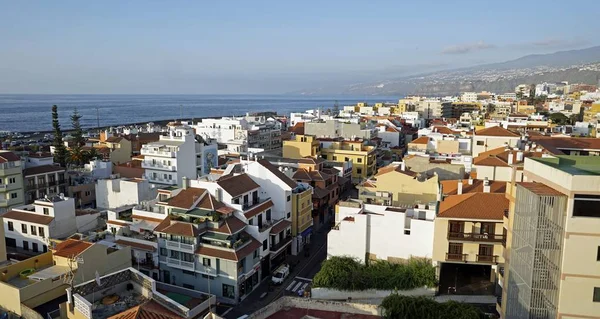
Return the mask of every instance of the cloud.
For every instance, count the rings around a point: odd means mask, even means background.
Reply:
[[[515,44],[514,46],[519,48],[528,49],[567,49],[581,46],[589,44],[589,41],[582,39],[572,39],[550,38],[544,38],[546,39],[535,40],[530,42],[520,43]]]
[[[464,54],[476,51],[484,50],[489,49],[496,48],[496,46],[492,44],[485,43],[484,41],[477,41],[479,42],[471,43],[461,44],[449,46],[444,48],[441,53],[444,54]]]

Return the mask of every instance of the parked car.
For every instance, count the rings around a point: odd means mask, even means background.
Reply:
[[[282,284],[287,276],[290,274],[289,266],[285,264],[277,268],[274,272],[271,278],[274,285],[275,284]]]

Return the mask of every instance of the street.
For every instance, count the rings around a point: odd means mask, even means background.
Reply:
[[[303,251],[297,256],[292,256],[292,262],[298,259],[298,263],[293,269],[290,274],[282,284],[278,286],[272,286],[272,291],[269,291],[270,283],[270,279],[265,280],[245,299],[239,304],[225,312],[225,318],[234,319],[246,314],[250,314],[264,307],[284,294],[297,296],[297,291],[301,290],[310,284],[310,281],[320,269],[322,261],[326,260],[327,250],[327,234],[329,227],[325,224],[321,229],[312,234],[310,248],[310,256],[305,257]]]

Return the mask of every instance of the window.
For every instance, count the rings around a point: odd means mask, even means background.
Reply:
[[[167,249],[165,248],[160,248],[160,255],[163,256],[167,256]]]
[[[9,221],[8,222],[8,230],[10,231],[14,231],[14,227],[13,222]]]
[[[253,225],[253,218],[252,218],[248,220],[248,224],[251,225]]]
[[[36,226],[31,225],[30,227],[31,231],[32,236],[33,235],[36,235],[37,236]]]
[[[25,250],[29,250],[29,242],[24,240],[23,243],[23,249]]]
[[[222,287],[222,293],[223,297],[225,297],[231,299],[235,298],[235,287],[231,285],[223,284]]]
[[[600,287],[594,287],[593,296],[593,302],[600,302]]]
[[[183,270],[183,273],[189,275],[195,275],[195,272],[193,271]]]
[[[49,215],[49,208],[45,208],[47,207],[43,208],[43,214],[45,215]]]
[[[361,168],[357,168],[357,174],[362,174],[362,169]]]
[[[263,251],[266,251],[268,248],[268,241],[269,240],[265,239],[262,244],[263,248]],[[600,255],[600,246],[599,248],[599,257]]]
[[[484,146],[485,145],[484,141],[477,141],[476,144],[478,146]]]
[[[38,227],[38,232],[40,237],[45,238],[44,228],[40,227]]]
[[[349,162],[350,160],[350,158],[349,157],[345,157],[345,162]]]
[[[327,160],[327,155],[326,154],[322,154],[321,157],[326,160]]]
[[[85,196],[90,196],[91,194],[91,192],[89,191],[85,191]]]
[[[574,199],[573,216],[580,217],[595,217],[600,218],[600,195],[589,195],[575,194]]]
[[[16,183],[16,178],[12,177],[13,178],[9,178],[9,184],[13,184]]]
[[[184,282],[183,287],[184,288],[185,288],[193,290],[195,289],[194,285],[186,284]]]
[[[335,161],[337,160],[337,156],[333,156],[332,158],[334,162]]]
[[[25,224],[21,224],[22,228],[22,231],[21,231],[23,234],[27,234],[27,225]]]
[[[266,212],[266,220],[269,221],[271,220],[271,209],[268,209]]]
[[[210,267],[211,265],[211,260],[208,258],[203,258],[202,263],[205,266]]]
[[[287,197],[287,202],[290,202],[291,201],[291,197],[289,194]]]
[[[14,192],[10,194],[10,198],[12,199],[16,199],[18,196],[19,195],[15,192]]]
[[[357,163],[362,163],[362,158],[357,158]]]
[[[38,244],[36,243],[32,243],[32,250],[33,252],[37,252],[39,251],[38,248]]]
[[[404,234],[406,235],[410,235],[410,230],[404,230]]]
[[[254,251],[254,255],[253,258],[255,259],[259,257],[259,250],[258,249]]]
[[[287,214],[287,218],[290,218],[291,217],[291,213],[289,211]]]
[[[200,275],[202,276],[202,278],[210,280],[213,280],[211,279],[213,278],[208,275],[204,274]]]
[[[600,261],[600,246],[598,246],[597,253],[597,261]]]

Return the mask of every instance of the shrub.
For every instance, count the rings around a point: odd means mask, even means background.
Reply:
[[[343,290],[364,290],[368,289],[389,290],[408,290],[424,286],[431,287],[436,286],[435,268],[430,261],[422,259],[410,259],[406,263],[400,264],[391,263],[387,261],[373,261],[366,265],[350,257],[334,257],[323,262],[321,269],[316,275],[313,280],[313,286]]]
[[[410,318],[435,319],[475,319],[484,318],[483,313],[476,308],[470,305],[453,301],[439,303],[427,297],[413,297],[403,296],[396,294],[392,294],[383,300],[380,306],[383,310],[384,317],[396,319]]]

